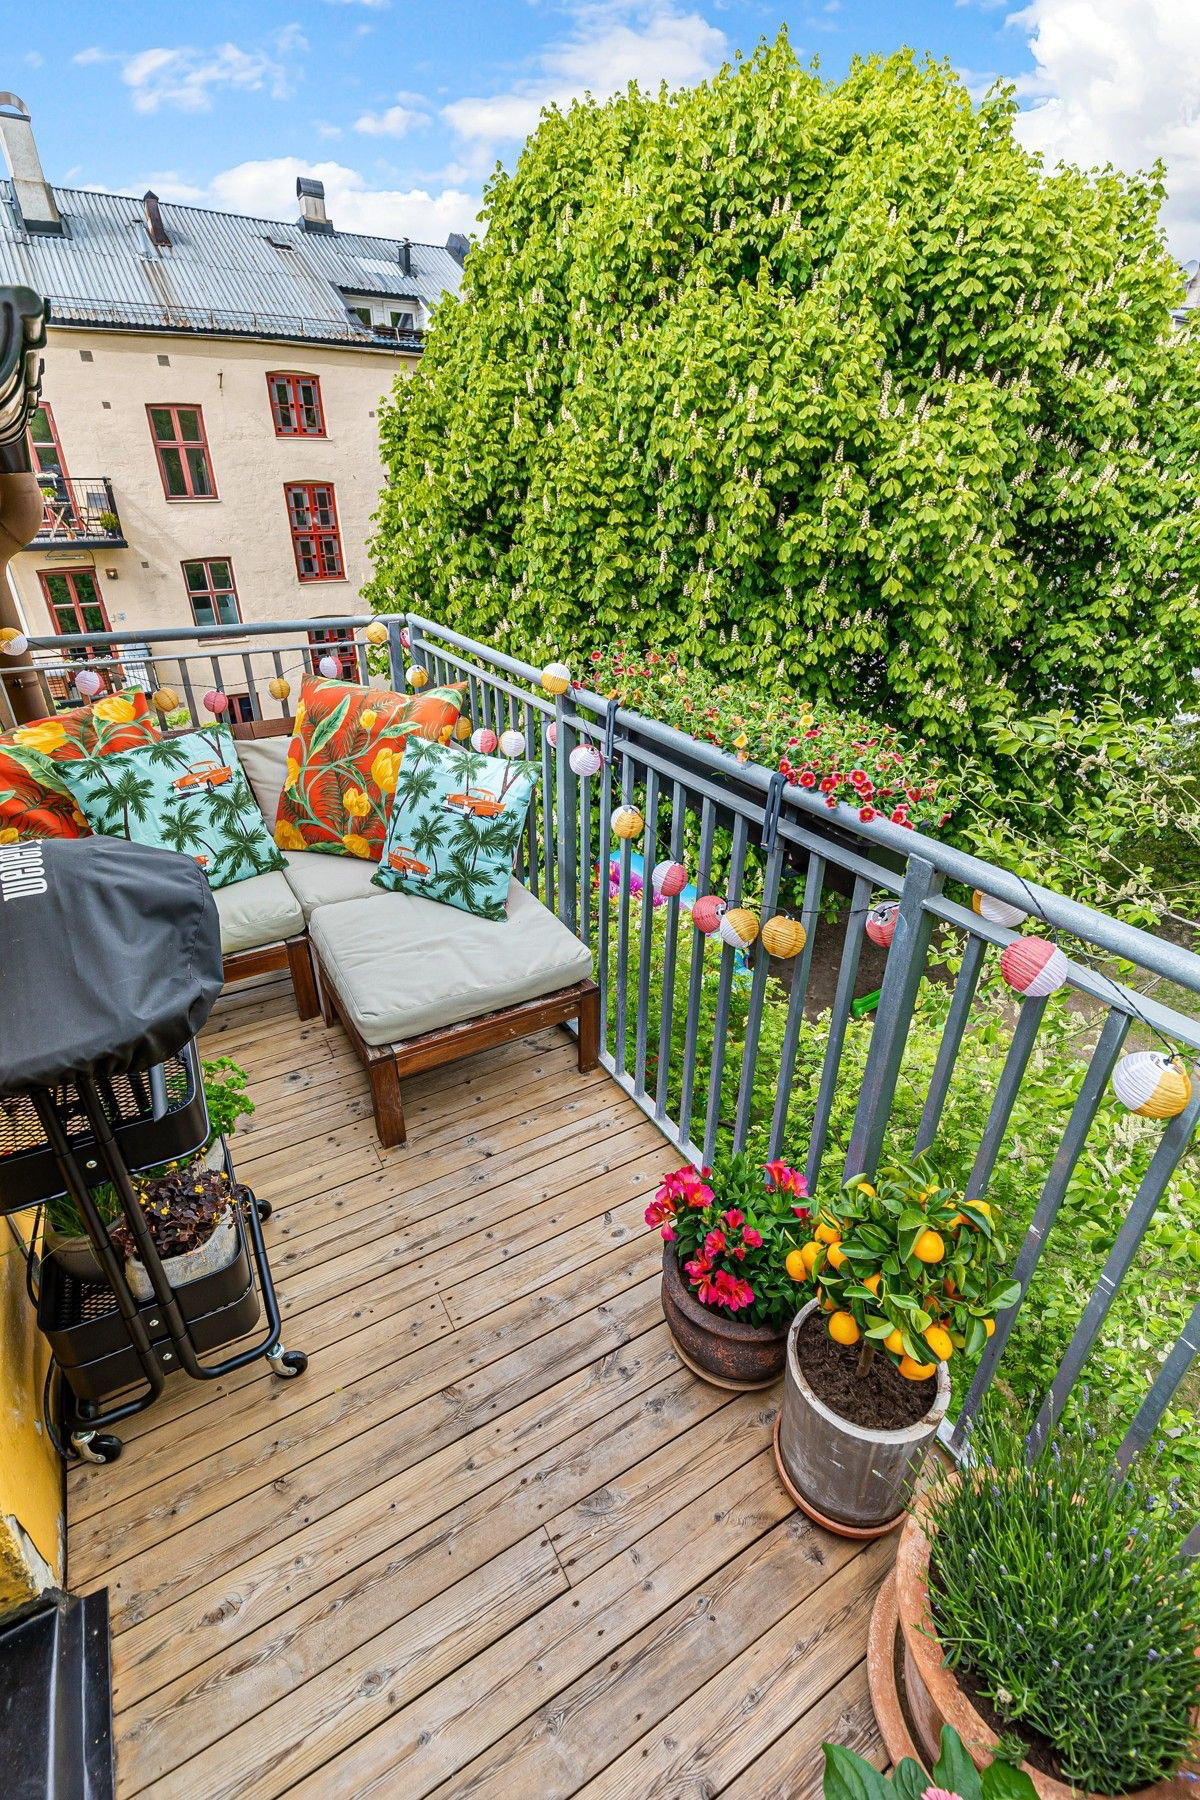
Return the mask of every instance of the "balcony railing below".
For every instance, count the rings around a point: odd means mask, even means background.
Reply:
[[[47,546],[81,548],[101,547],[120,548],[126,545],[110,479],[105,476],[74,478],[57,476],[42,478],[43,510],[42,523],[30,547]]]

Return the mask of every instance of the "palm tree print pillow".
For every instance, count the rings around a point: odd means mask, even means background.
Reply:
[[[88,834],[88,827],[60,773],[61,763],[111,754],[158,742],[161,735],[144,691],[130,689],[0,733],[0,845],[31,839],[72,838]]]
[[[490,919],[504,920],[513,861],[541,766],[533,761],[492,758],[469,749],[411,740],[398,772],[383,857],[375,885],[417,894]]]
[[[61,772],[93,832],[190,855],[203,868],[211,887],[219,888],[286,865],[264,824],[227,731],[216,725],[117,755],[92,755],[62,766]]]
[[[275,842],[282,850],[357,856],[378,861],[382,853],[390,802],[405,745],[410,737],[432,740],[452,734],[458,722],[465,684],[406,695],[335,680],[304,678],[275,825]]]

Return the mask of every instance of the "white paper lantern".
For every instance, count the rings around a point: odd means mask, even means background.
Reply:
[[[572,772],[578,777],[587,778],[595,775],[602,766],[602,757],[592,744],[580,743],[570,753],[568,760]]]
[[[320,658],[318,664],[318,673],[327,678],[335,678],[339,672],[339,666],[335,658],[329,654]]]
[[[473,732],[470,740],[472,749],[481,754],[488,755],[492,754],[497,748],[497,737],[495,732],[487,727],[480,727]]]
[[[1028,912],[976,889],[973,894],[972,901],[973,910],[980,916],[991,923],[1012,929],[1016,928],[1028,920]]]
[[[74,684],[79,694],[86,698],[93,697],[102,690],[103,682],[99,674],[92,670],[86,669],[79,672],[75,678]]]
[[[499,739],[499,749],[502,755],[510,758],[526,755],[526,740],[523,732],[515,729],[508,729],[503,732]]]
[[[16,631],[11,631],[11,635],[7,635],[0,644],[0,650],[10,656],[18,656],[24,654],[28,649],[28,638],[23,634]]]
[[[1135,1114],[1155,1119],[1171,1119],[1183,1111],[1191,1096],[1191,1081],[1180,1059],[1155,1051],[1129,1053],[1116,1064],[1111,1080],[1113,1090],[1122,1105]]]

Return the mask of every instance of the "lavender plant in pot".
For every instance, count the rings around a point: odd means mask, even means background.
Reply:
[[[808,1218],[805,1177],[782,1160],[764,1164],[746,1152],[720,1154],[712,1168],[685,1167],[666,1176],[646,1212],[646,1224],[658,1228],[663,1239],[662,1306],[680,1357],[693,1371],[716,1385],[751,1390],[769,1385],[782,1370],[787,1333],[796,1305],[794,1284],[786,1272],[786,1260],[804,1234]]]

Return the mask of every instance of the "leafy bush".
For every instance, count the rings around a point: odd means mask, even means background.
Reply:
[[[494,176],[460,296],[439,307],[419,371],[398,381],[380,422],[385,467],[369,596],[378,609],[415,607],[521,653],[644,634],[713,670],[853,705],[934,742],[972,745],[989,717],[1128,692],[1140,710],[1170,713],[1200,660],[1195,599],[1200,547],[1194,419],[1200,392],[1200,332],[1168,325],[1181,282],[1158,227],[1162,177],[1047,169],[1013,140],[1014,92],[996,90],[976,108],[950,68],[902,56],[856,63],[840,84],[801,67],[783,37],[709,82],[676,94],[626,93],[547,112],[512,173]]]
[[[1170,1777],[1195,1743],[1191,1709],[1200,1704],[1200,1565],[1180,1558],[1181,1510],[1173,1491],[1161,1499],[1136,1472],[1124,1477],[1085,1429],[1059,1432],[1033,1467],[1027,1465],[1022,1424],[986,1408],[973,1438],[977,1475],[959,1479],[937,1464],[929,1490],[931,1531],[930,1594],[933,1622],[950,1666],[971,1674],[1008,1724],[1040,1733],[1057,1750],[1063,1779],[1087,1791],[1118,1795]]]

